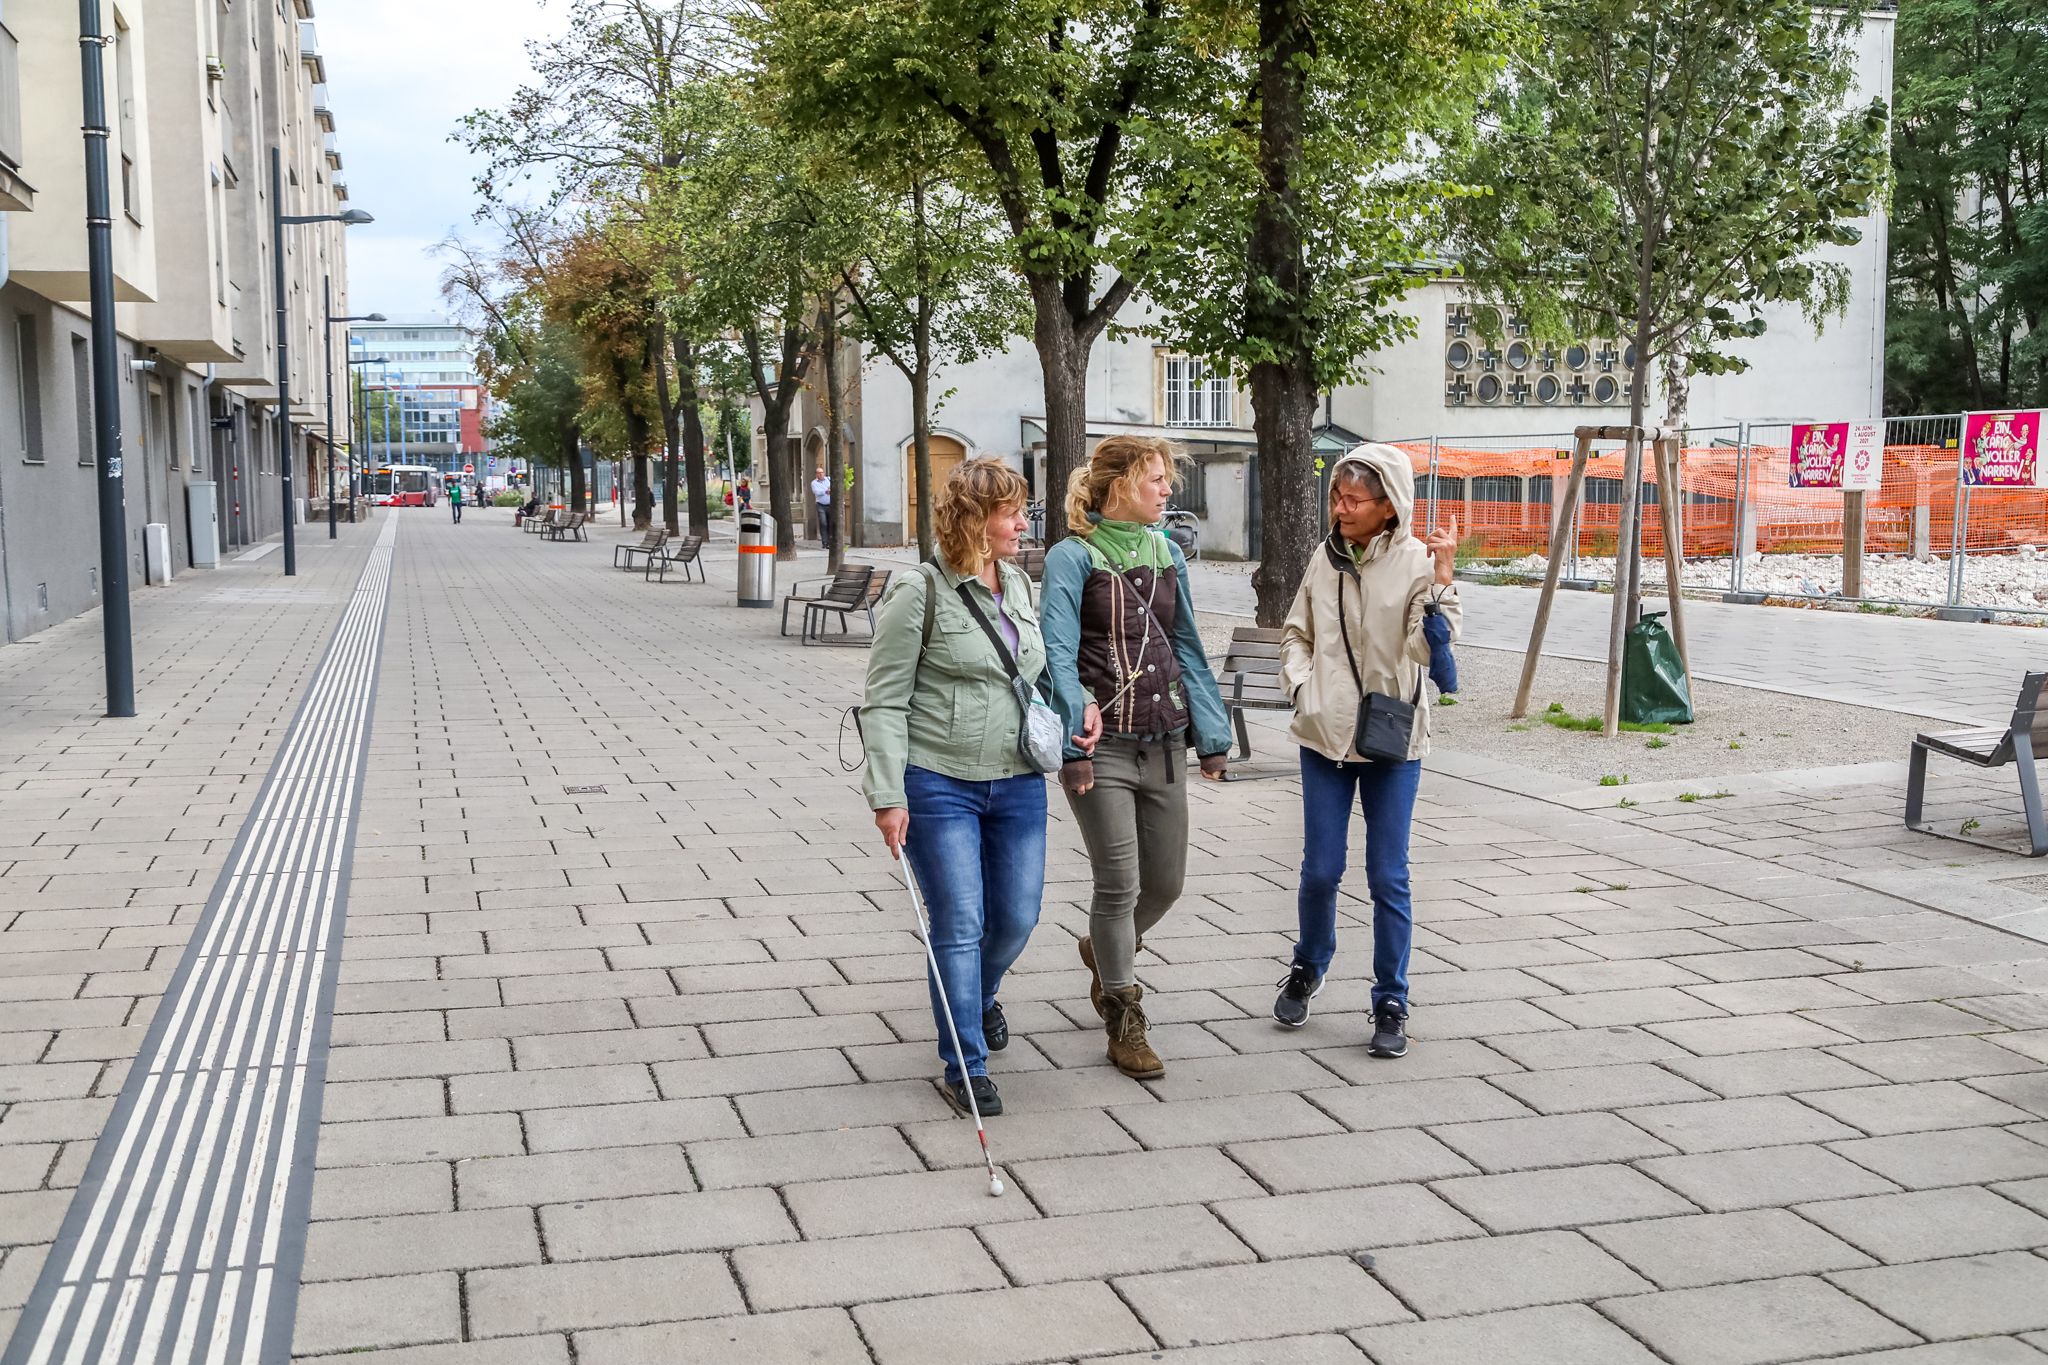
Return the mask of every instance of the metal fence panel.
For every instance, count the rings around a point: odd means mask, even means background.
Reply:
[[[1885,470],[1880,488],[1864,498],[1865,602],[1923,607],[1964,606],[2025,615],[2048,615],[2048,489],[1967,488],[1961,475],[1960,414],[1886,419]],[[1844,549],[1844,495],[1837,490],[1791,488],[1789,481],[1790,422],[1688,429],[1679,462],[1681,534],[1688,586],[1826,599],[1841,593]],[[1471,438],[1439,436],[1392,442],[1409,452],[1417,474],[1418,536],[1455,514],[1461,526],[1461,561],[1496,564],[1505,576],[1541,576],[1556,504],[1562,498],[1573,442],[1570,432]],[[1621,498],[1622,442],[1598,442],[1594,448],[1565,577],[1612,582]],[[1662,587],[1662,526],[1655,490],[1655,461],[1645,461],[1642,536],[1645,588]]]

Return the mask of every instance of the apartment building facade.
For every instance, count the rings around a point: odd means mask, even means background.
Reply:
[[[167,527],[171,576],[280,532],[284,519],[282,460],[293,462],[301,516],[323,504],[327,467],[323,283],[337,315],[348,311],[343,227],[328,222],[286,227],[284,252],[290,412],[279,411],[269,150],[281,148],[285,215],[336,214],[350,206],[308,0],[101,0],[105,64],[125,495],[131,583],[146,592],[145,527]],[[100,599],[77,6],[36,0],[0,0],[0,598],[7,640],[18,639],[97,606]],[[210,484],[215,521],[192,514]],[[346,410],[336,411],[336,446],[346,441]],[[280,450],[280,427],[290,432],[288,456]]]
[[[469,463],[484,475],[488,450],[489,396],[475,363],[479,336],[471,328],[431,315],[394,315],[384,322],[359,324],[349,331],[348,352],[364,391],[364,448],[370,469],[385,464],[425,464],[447,473],[459,473]]]

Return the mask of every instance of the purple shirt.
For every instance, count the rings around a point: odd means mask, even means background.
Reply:
[[[1014,659],[1018,657],[1020,646],[1020,636],[1017,627],[1003,611],[1003,593],[994,590],[992,594],[997,608],[997,614],[994,623],[998,632]]]

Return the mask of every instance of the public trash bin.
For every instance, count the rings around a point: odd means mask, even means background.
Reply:
[[[775,522],[772,516],[762,511],[747,510],[741,512],[739,520],[738,577],[737,604],[742,607],[768,608],[773,606],[775,587]]]

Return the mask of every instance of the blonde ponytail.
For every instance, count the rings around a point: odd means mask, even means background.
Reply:
[[[1088,537],[1095,529],[1095,518],[1120,485],[1134,485],[1145,477],[1150,458],[1157,454],[1177,490],[1181,485],[1181,464],[1185,457],[1172,443],[1162,438],[1130,435],[1113,435],[1099,442],[1087,463],[1075,469],[1069,478],[1065,502],[1068,532]]]

